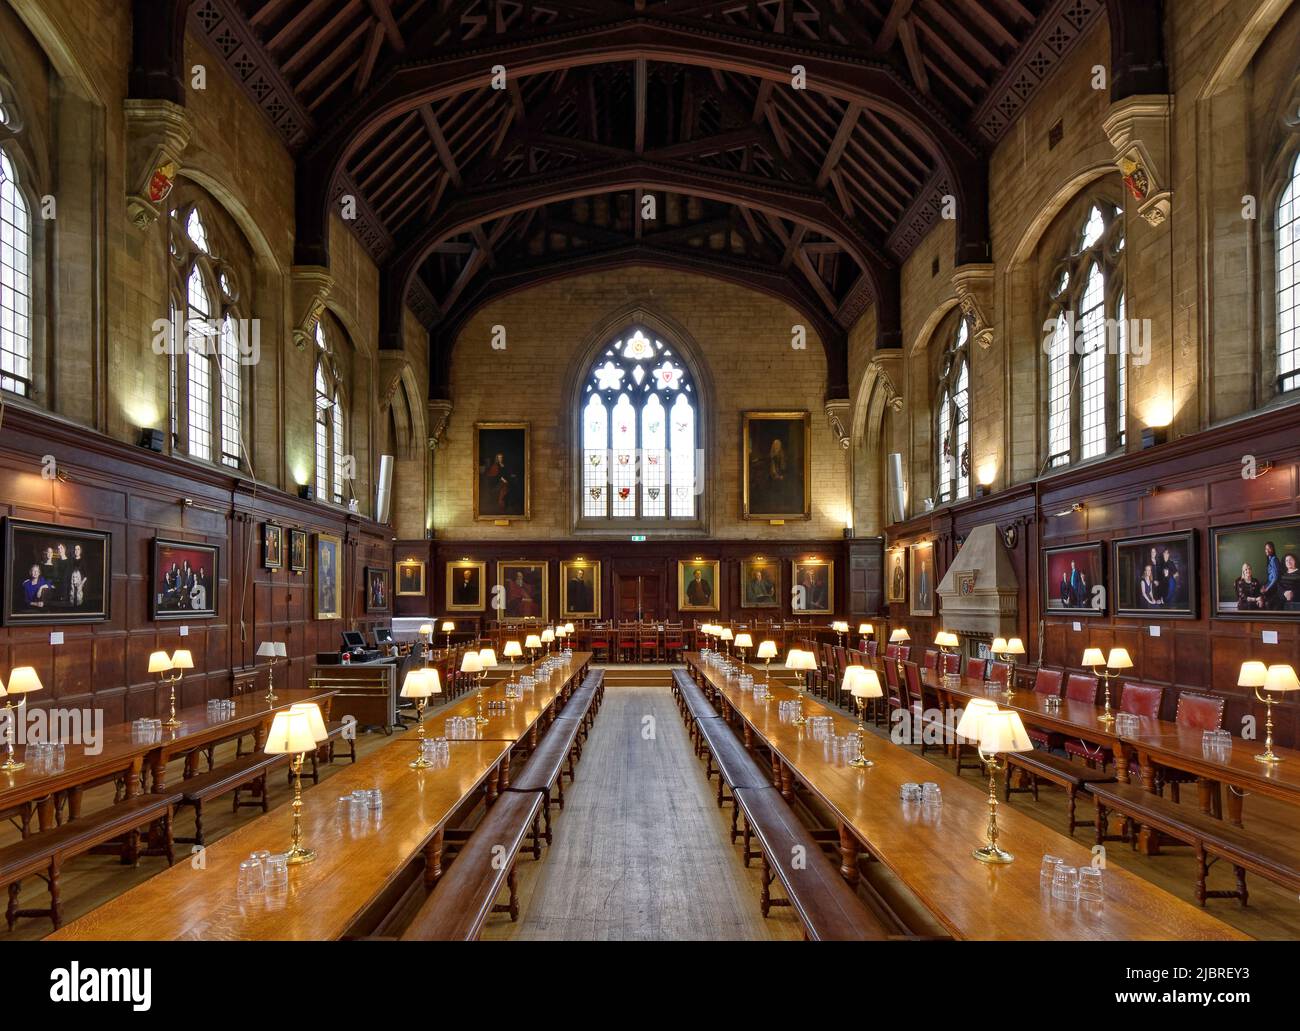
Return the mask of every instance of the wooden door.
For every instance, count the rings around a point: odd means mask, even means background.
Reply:
[[[633,620],[651,620],[663,618],[664,612],[663,579],[660,573],[620,573],[615,575],[616,609],[617,618],[622,621]]]

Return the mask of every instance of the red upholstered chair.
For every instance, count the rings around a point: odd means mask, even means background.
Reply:
[[[1176,711],[1175,724],[1201,730],[1217,730],[1221,727],[1225,702],[1223,698],[1184,692],[1179,695]],[[1179,802],[1179,784],[1193,782],[1198,778],[1181,770],[1162,770],[1157,777],[1157,790],[1162,790],[1163,784],[1168,783],[1171,787],[1171,796],[1174,802]]]
[[[1129,713],[1154,719],[1158,719],[1164,688],[1157,686],[1125,682],[1122,689],[1118,708],[1120,712]]]
[[[965,676],[969,679],[973,679],[984,680],[986,672],[986,660],[975,658],[967,659],[966,665]]]
[[[904,673],[903,686],[905,702],[910,717],[913,741],[919,743],[922,756],[925,752],[926,742],[924,733],[925,725],[924,698],[920,668],[917,663],[908,661],[902,664]]]
[[[593,653],[593,657],[599,661],[608,661],[610,654],[610,633],[607,627],[600,626],[592,626],[589,637],[589,648]]]
[[[639,631],[639,658],[643,661],[654,661],[658,659],[660,650],[660,639],[657,627],[643,628]]]
[[[961,660],[960,655],[953,653],[944,655],[943,660],[943,671],[945,675],[950,674],[960,674]]]
[[[833,701],[840,702],[840,688],[844,680],[845,670],[848,664],[848,651],[844,648],[836,645],[833,649],[833,660],[834,680],[829,686],[829,695]]]
[[[911,645],[900,645],[898,648],[898,657],[900,661],[907,661],[909,658],[911,649]]]
[[[1008,683],[1009,672],[1010,668],[1008,664],[999,661],[995,661],[990,664],[988,677],[989,681],[1005,685]]]
[[[924,653],[923,660],[923,665],[926,670],[936,670],[938,665],[938,660],[939,652],[933,648],[927,648]]]
[[[899,646],[895,644],[887,644],[885,651],[885,656],[889,659],[897,659],[898,657]]]
[[[1083,702],[1096,706],[1098,702],[1099,682],[1097,677],[1092,675],[1071,673],[1067,679],[1065,696],[1068,701]]]
[[[885,674],[886,702],[890,710],[905,709],[905,704],[901,687],[897,662],[887,659],[884,664]]]
[[[1053,696],[1059,697],[1061,692],[1062,671],[1040,668],[1037,672],[1033,690],[1036,695]],[[1053,742],[1053,736],[1049,733],[1027,725],[1026,731],[1031,740],[1038,747],[1049,749],[1054,746],[1059,747],[1059,742]]]
[[[666,625],[664,639],[664,650],[668,661],[680,661],[686,649],[684,630],[681,623],[674,624],[670,623]]]
[[[872,639],[867,642],[865,650],[868,658],[874,661],[877,657],[879,653],[879,649],[878,642],[874,639]]]
[[[617,647],[621,661],[629,661],[629,657],[635,657],[639,646],[638,629],[637,624],[621,624],[618,631],[617,642]]]

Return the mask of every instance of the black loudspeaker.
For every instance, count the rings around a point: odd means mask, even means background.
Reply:
[[[312,501],[314,498],[314,492],[311,484],[301,484],[298,488],[298,495],[302,500]]]
[[[157,453],[161,453],[163,449],[163,432],[159,429],[146,427],[141,429],[139,442],[139,446],[146,448]]]

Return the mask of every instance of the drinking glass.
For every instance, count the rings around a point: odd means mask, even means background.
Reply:
[[[901,785],[900,790],[900,798],[905,802],[911,802],[920,801],[922,790],[920,784],[909,782]]]
[[[1078,869],[1078,896],[1080,900],[1091,902],[1100,902],[1104,899],[1103,876],[1103,870],[1098,867],[1089,866]]]
[[[1040,886],[1049,888],[1052,886],[1055,872],[1057,868],[1063,862],[1061,858],[1049,854],[1045,854],[1042,860],[1042,864],[1040,868]]]
[[[1067,866],[1062,863],[1056,867],[1053,875],[1052,892],[1053,898],[1065,902],[1077,902],[1079,898],[1079,870],[1075,867]]]
[[[937,783],[931,782],[927,782],[922,785],[922,802],[927,804],[934,805],[942,804],[942,796],[940,787]]]
[[[269,854],[263,863],[264,882],[267,889],[271,890],[287,888],[288,880],[288,871],[287,854]]]
[[[255,860],[249,859],[240,862],[238,874],[238,883],[237,890],[239,898],[251,898],[261,894],[264,886],[264,877],[261,863]]]

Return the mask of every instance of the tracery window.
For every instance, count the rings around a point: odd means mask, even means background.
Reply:
[[[936,480],[936,494],[940,503],[969,498],[970,492],[970,410],[968,328],[965,318],[960,318],[940,361],[936,414],[937,471]]]

